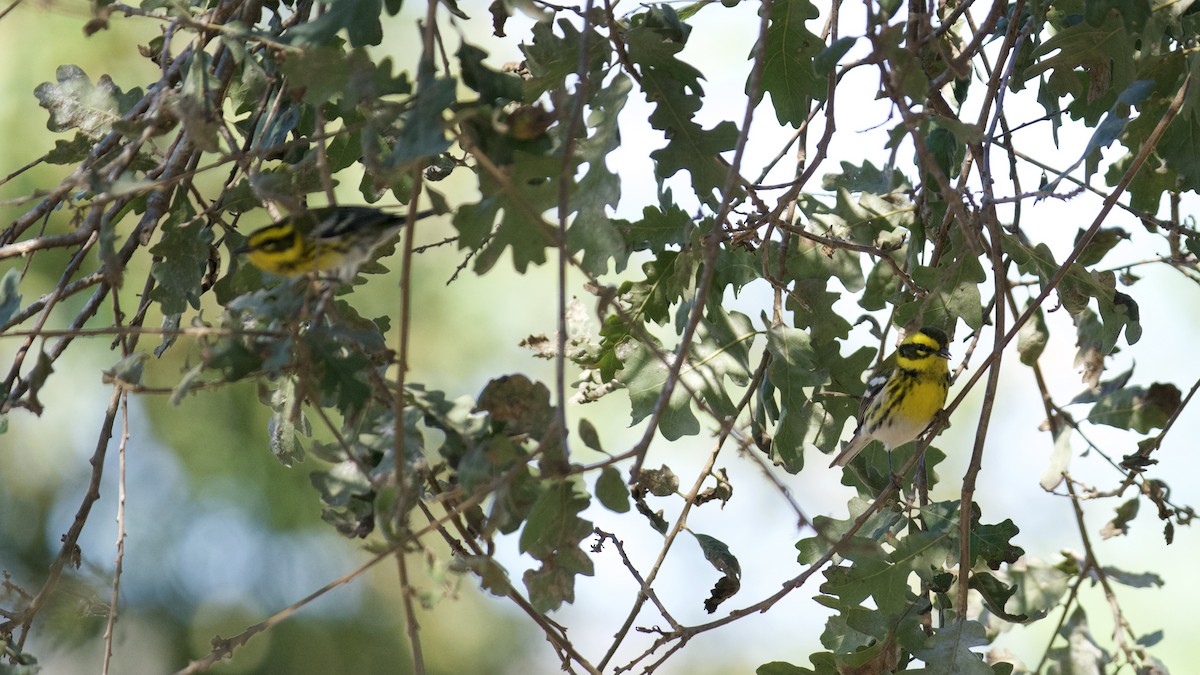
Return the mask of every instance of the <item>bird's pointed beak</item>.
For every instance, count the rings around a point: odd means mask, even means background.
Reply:
[[[944,347],[937,352],[937,356],[946,359],[951,359],[951,354],[949,349]]]

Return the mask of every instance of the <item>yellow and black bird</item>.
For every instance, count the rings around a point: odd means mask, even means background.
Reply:
[[[906,336],[894,356],[894,365],[877,371],[870,377],[859,411],[859,425],[854,435],[829,466],[845,466],[874,440],[880,441],[888,452],[916,438],[932,421],[945,404],[949,387],[948,340],[946,333],[938,328],[926,326]]]
[[[333,272],[340,279],[347,282],[353,278],[360,266],[370,258],[375,249],[395,236],[407,222],[405,216],[385,212],[371,207],[351,206],[334,206],[314,209],[290,216],[250,233],[244,244],[233,252],[246,254],[250,262],[264,271],[281,276],[297,276],[314,273]],[[416,214],[417,220],[436,214],[432,211],[423,211]]]

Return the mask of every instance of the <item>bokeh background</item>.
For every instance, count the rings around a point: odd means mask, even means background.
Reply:
[[[208,652],[213,635],[230,636],[357,567],[370,556],[361,542],[342,539],[322,522],[308,462],[285,469],[267,449],[267,410],[251,383],[191,394],[178,407],[153,394],[132,397],[127,454],[126,549],[113,672],[132,674],[169,672]],[[84,492],[103,411],[112,390],[100,378],[119,358],[106,337],[78,340],[43,391],[44,414],[13,411],[0,438],[0,564],[17,586],[36,591]],[[502,263],[483,279],[468,272],[447,284],[464,253],[442,246],[418,256],[412,380],[457,395],[475,395],[490,378],[517,371],[549,383],[553,367],[517,345],[530,333],[554,333],[556,292],[551,268],[516,275]],[[26,3],[0,20],[0,173],[6,175],[42,155],[56,140],[31,92],[62,64],[78,64],[94,79],[109,73],[124,90],[145,84],[157,73],[134,49],[158,31],[152,22],[114,17],[109,30],[83,37],[89,7],[79,2]],[[395,567],[386,563],[321,598],[243,648],[219,673],[405,673],[410,665]],[[1034,557],[1056,561],[1063,549],[1081,551],[1068,501],[1037,486],[1052,446],[1030,373],[1012,358],[1003,371],[977,496],[987,522],[1011,518],[1022,530],[1015,541]],[[530,621],[507,603],[481,592],[474,578],[421,562],[421,634],[431,672],[495,674],[559,671],[552,651]],[[1122,605],[1139,635],[1164,630],[1155,654],[1182,673],[1193,658],[1191,610],[1200,603],[1200,587],[1190,582],[1200,535],[1183,527],[1170,547],[1147,507],[1126,536],[1100,542],[1097,534],[1121,499],[1087,504],[1088,523],[1103,564],[1137,573],[1155,571],[1165,583],[1161,588],[1117,588]],[[98,506],[81,538],[82,567],[69,575],[26,646],[50,673],[99,672],[116,548],[117,455],[113,441]],[[729,470],[735,493],[727,507],[697,509],[688,524],[726,542],[741,561],[744,587],[728,608],[754,603],[800,572],[793,546],[806,533],[759,463],[728,450],[717,465]],[[824,619],[812,581],[770,610],[698,637],[659,673],[744,673],[774,659],[801,664],[818,647]],[[1143,280],[1127,290],[1141,306],[1143,341],[1109,360],[1110,374],[1136,365],[1132,383],[1174,382],[1185,391],[1200,375],[1193,347],[1200,321],[1200,288],[1165,266],[1139,267]],[[709,97],[699,117],[706,126],[743,117],[745,76],[758,21],[753,2],[733,8],[712,7],[694,17],[693,41],[681,56],[706,74]],[[598,659],[635,599],[636,587],[612,550],[596,555],[596,577],[579,579],[576,602],[554,615],[585,655]],[[866,70],[846,81],[828,171],[839,161],[884,163],[889,110],[874,100],[875,84]],[[645,126],[644,101],[631,101],[622,127],[624,147],[610,160],[623,176],[621,217],[634,217],[657,197],[647,152],[663,141]],[[658,583],[659,595],[685,625],[707,621],[701,605],[718,576],[687,536],[676,543]],[[1023,218],[1062,257],[1099,208],[1100,198],[1086,195],[1028,206]],[[1198,434],[1196,415],[1185,411],[1151,471],[1169,482],[1176,503],[1200,502],[1200,479],[1191,440]],[[843,516],[852,493],[819,456],[797,477],[773,470],[808,516]],[[1082,388],[1074,361],[1074,329],[1064,311],[1047,315],[1052,338],[1042,360],[1057,400],[1068,400]],[[936,444],[949,454],[935,498],[956,500],[980,405],[974,393]],[[509,39],[494,38],[484,3],[461,3],[473,20],[456,24],[466,39],[488,51],[492,67],[521,59],[517,46],[532,20],[519,16],[508,23]],[[628,448],[640,434],[629,426],[627,397],[621,392],[569,414],[596,422],[606,449]],[[639,518],[612,514],[596,505],[583,515],[623,538],[635,564],[648,568],[662,539]],[[372,51],[412,68],[420,46],[415,21],[425,8],[413,4],[385,22],[385,44]],[[1051,165],[1065,167],[1080,156],[1089,134],[1066,127],[1056,148],[1044,123],[1019,138]],[[40,165],[0,185],[0,224],[23,212],[9,201],[55,186],[64,168]],[[710,427],[697,438],[653,445],[649,465],[670,464],[682,477],[711,447]],[[365,317],[396,314],[398,277],[394,269],[354,292],[352,302]],[[789,136],[763,107],[756,120],[745,164],[761,166],[779,151]],[[1132,263],[1166,253],[1131,216],[1116,211],[1109,222],[1133,233],[1112,255]],[[1033,665],[1051,639],[1053,617],[1003,636],[1000,643]],[[29,299],[53,287],[64,260],[42,254],[20,285]],[[1096,638],[1111,651],[1112,615],[1098,587],[1082,590]],[[1114,487],[1119,477],[1094,456],[1075,457],[1071,471],[1099,488]],[[179,355],[147,364],[147,384],[173,386],[186,365]],[[766,289],[749,287],[728,305],[753,317],[771,305]],[[1092,438],[1116,457],[1131,451],[1136,438],[1115,430]],[[506,540],[496,555],[514,578],[533,563]],[[1008,98],[1012,118],[1033,119],[1042,114],[1029,93]],[[446,220],[422,223],[421,238],[432,243],[454,233]],[[338,194],[343,203],[358,203],[355,177],[346,177]],[[475,197],[453,178],[438,187],[466,202]],[[20,341],[0,335],[0,363],[8,363]],[[621,654],[627,661],[649,645],[652,637],[640,635]],[[647,608],[635,625],[652,627],[663,621]],[[55,215],[46,229],[66,231],[66,217]],[[134,260],[133,278],[148,272],[149,260]],[[267,223],[264,213],[243,220],[243,228]],[[900,168],[910,165],[911,147],[899,152]],[[853,338],[866,345],[871,338],[861,326]],[[863,313],[846,301],[847,318]],[[24,260],[5,260],[0,273]]]

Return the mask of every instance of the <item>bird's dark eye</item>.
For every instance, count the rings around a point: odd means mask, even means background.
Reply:
[[[912,343],[908,344],[902,344],[899,349],[899,352],[903,357],[911,359],[921,359],[926,358],[933,354],[936,350],[928,345],[920,343]]]
[[[294,237],[289,233],[275,233],[270,236],[263,236],[260,241],[250,243],[252,248],[271,253],[276,253],[289,250],[293,246]]]

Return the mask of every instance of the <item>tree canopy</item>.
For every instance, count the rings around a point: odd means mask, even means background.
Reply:
[[[150,651],[164,668],[200,673],[229,658],[235,668],[331,672],[296,644],[325,639],[334,671],[501,672],[525,658],[573,673],[670,672],[706,641],[799,613],[825,625],[738,663],[761,674],[1168,672],[1160,641],[1191,628],[1133,600],[1163,584],[1162,569],[1192,561],[1190,484],[1159,461],[1188,450],[1187,407],[1200,382],[1186,353],[1200,277],[1200,234],[1187,210],[1200,183],[1200,95],[1191,84],[1198,30],[1191,4],[1092,0],[922,3],[779,0],[672,3],[429,2],[200,0],[129,5],[96,0],[85,17],[54,17],[117,53],[112,70],[64,60],[33,89],[7,93],[22,120],[44,121],[48,134],[9,128],[0,190],[0,569],[0,673],[32,673],[61,643],[100,641],[93,671]],[[889,454],[875,444],[842,471],[824,468],[854,428],[867,374],[921,325],[950,334],[953,383],[945,410],[919,439]],[[409,221],[348,283],[325,275],[273,276],[241,255],[253,229],[328,205],[369,205]],[[510,610],[471,647],[462,635],[438,634],[430,607],[461,617],[480,605],[469,589]],[[391,566],[390,601],[364,593],[335,606],[378,562]],[[163,504],[160,517],[126,529],[129,499]],[[769,517],[790,523],[787,541],[747,545]],[[18,0],[0,18],[52,42]],[[1028,530],[1056,532],[1053,550],[1029,555]],[[1063,508],[1039,514],[1007,506],[1046,498]],[[538,633],[542,642],[518,645],[515,624]],[[126,545],[149,541],[159,552],[126,556]],[[499,344],[508,321],[522,340]],[[689,583],[670,586],[681,560]],[[464,370],[485,384],[464,391]]]

